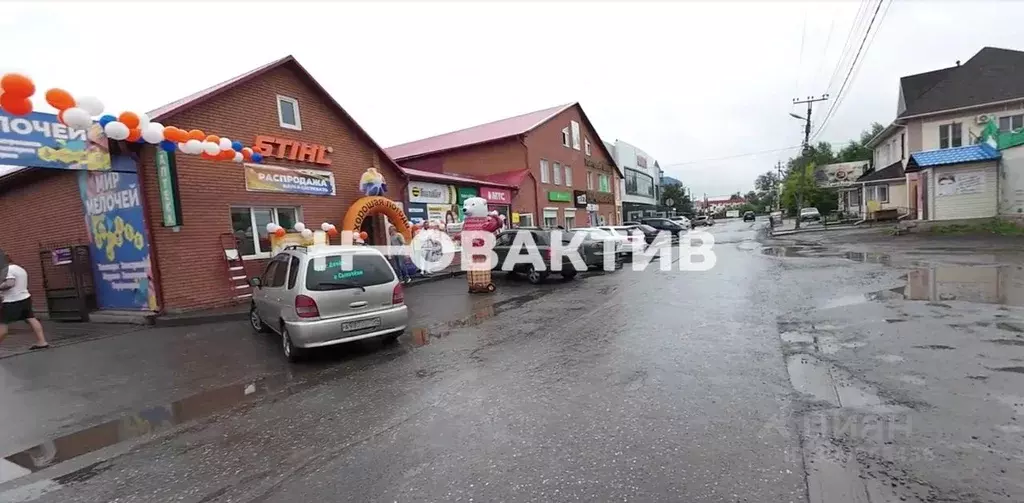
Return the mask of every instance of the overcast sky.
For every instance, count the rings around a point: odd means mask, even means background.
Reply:
[[[580,101],[605,141],[624,139],[653,155],[667,171],[698,194],[718,195],[750,190],[754,178],[794,151],[776,152],[717,161],[693,162],[799,145],[803,123],[790,117],[792,98],[831,92],[834,99],[850,62],[845,61],[830,91],[828,87],[861,4],[856,1],[774,3],[680,2],[475,3],[427,4],[324,2],[306,4],[261,2],[62,4],[47,2],[17,6],[4,1],[0,23],[1,71],[26,71],[41,88],[63,87],[77,94],[94,94],[106,102],[109,110],[148,110],[288,54],[293,54],[383,147],[568,102]],[[1024,50],[1024,2],[894,1],[885,0],[860,66],[820,139],[844,143],[874,121],[886,123],[894,117],[899,76],[952,66],[957,59],[965,61],[985,45]],[[854,51],[866,26],[865,18],[851,41]],[[829,103],[815,107],[814,119],[823,119]]]

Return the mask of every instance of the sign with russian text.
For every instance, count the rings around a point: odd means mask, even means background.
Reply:
[[[485,199],[489,203],[510,205],[512,198],[510,190],[483,187],[481,190],[481,197]]]
[[[112,170],[107,139],[99,125],[94,123],[88,131],[72,129],[60,123],[55,115],[34,112],[22,117],[12,116],[0,110],[0,165],[10,165],[43,168],[100,171]]]
[[[426,182],[414,181],[409,181],[409,202],[414,203],[443,204],[455,204],[458,198],[457,192],[454,186]]]
[[[548,200],[554,202],[573,202],[573,197],[571,192],[561,191],[548,191]]]
[[[162,149],[156,149],[156,167],[160,200],[163,218],[163,225],[166,227],[172,227],[180,225],[180,220],[178,199],[175,180],[176,175],[171,165],[172,159],[170,154]]]
[[[335,182],[333,173],[329,171],[262,165],[244,164],[246,190],[256,192],[269,192],[332,196],[335,195]]]
[[[137,173],[99,172],[87,171],[80,173],[79,186],[85,212],[86,226],[90,237],[91,259],[98,306],[103,309],[157,310],[156,289],[152,279],[149,249]]]

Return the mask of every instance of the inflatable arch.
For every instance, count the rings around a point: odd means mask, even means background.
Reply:
[[[408,244],[412,239],[412,231],[410,222],[401,207],[393,201],[387,198],[379,196],[369,196],[361,198],[354,202],[345,215],[343,219],[340,231],[351,231],[358,235],[365,217],[380,214],[384,214],[396,228],[405,238]]]

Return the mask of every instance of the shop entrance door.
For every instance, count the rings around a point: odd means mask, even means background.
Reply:
[[[45,298],[50,319],[65,321],[89,321],[89,312],[96,309],[96,299],[91,267],[90,248],[89,244],[75,244],[41,246],[39,254]]]

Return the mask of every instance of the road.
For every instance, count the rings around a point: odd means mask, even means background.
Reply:
[[[320,353],[309,363],[292,367],[281,362],[274,339],[249,333],[239,324],[218,327],[218,335],[175,343],[173,334],[152,335],[150,345],[174,355],[174,364],[142,370],[130,361],[100,382],[51,381],[29,370],[32,360],[0,360],[0,387],[16,381],[25,388],[18,394],[0,394],[5,406],[18,396],[16,412],[6,411],[0,501],[84,502],[133,501],[685,501],[689,502],[1022,501],[1020,450],[997,446],[1016,430],[998,429],[1010,419],[989,410],[976,430],[1005,434],[972,442],[991,446],[972,473],[949,477],[963,451],[934,449],[951,426],[925,413],[931,407],[983,406],[979,402],[913,395],[930,376],[903,368],[888,382],[884,370],[913,348],[886,347],[862,361],[852,353],[862,350],[868,320],[927,339],[912,327],[930,322],[928,305],[887,304],[884,293],[903,283],[905,271],[884,260],[845,255],[818,248],[763,247],[756,239],[763,222],[721,221],[713,227],[717,265],[706,273],[659,269],[657,260],[647,270],[589,274],[572,281],[553,279],[540,286],[501,277],[495,295],[469,296],[461,279],[420,286],[407,292],[415,326],[392,347],[370,342]],[[1012,414],[1019,373],[989,371]],[[993,305],[987,315],[1017,316]],[[70,388],[62,402],[52,388]],[[965,411],[953,422],[963,427]]]

